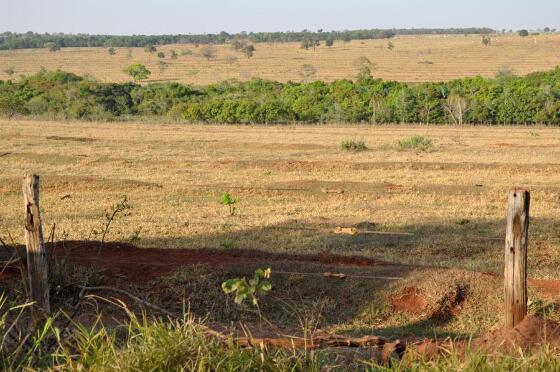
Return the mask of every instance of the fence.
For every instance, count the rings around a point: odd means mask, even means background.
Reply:
[[[530,193],[525,190],[515,189],[510,191],[508,199],[506,238],[505,239],[505,257],[504,284],[506,327],[513,327],[523,320],[527,313],[527,264]],[[25,237],[27,256],[27,267],[31,301],[35,302],[36,308],[47,314],[50,312],[49,291],[45,250],[39,204],[39,176],[27,174],[24,178],[23,185],[23,191],[25,210]],[[335,233],[346,234],[357,233],[353,229],[337,228]],[[384,234],[385,232],[372,232],[376,234]]]

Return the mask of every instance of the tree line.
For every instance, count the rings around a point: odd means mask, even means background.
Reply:
[[[325,31],[321,30],[313,31],[305,30],[301,31],[275,32],[244,32],[233,34],[222,32],[215,34],[188,34],[166,35],[91,35],[87,34],[41,33],[28,32],[22,33],[5,32],[0,34],[0,50],[31,48],[44,48],[50,42],[59,48],[68,47],[143,47],[147,45],[186,44],[223,44],[238,39],[248,40],[252,42],[300,42],[306,39],[325,41],[332,39],[345,41],[390,38],[396,35],[427,34],[488,34],[496,32],[488,28],[450,28],[448,29],[377,29],[361,30]]]
[[[327,122],[370,123],[498,124],[560,124],[560,67],[553,70],[520,77],[504,72],[493,78],[472,77],[445,82],[429,82],[414,84],[383,80],[361,75],[357,80],[341,80],[330,82],[316,81],[307,83],[293,82],[282,83],[257,79],[245,82],[231,80],[198,88],[176,83],[155,83],[143,85],[135,83],[103,83],[62,71],[41,71],[36,74],[15,80],[0,81],[0,114],[5,116],[20,115],[34,115],[42,117],[93,120],[126,120],[141,116],[164,116],[175,120],[191,122],[246,123],[323,123]]]

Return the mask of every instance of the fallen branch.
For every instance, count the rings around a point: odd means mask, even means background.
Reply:
[[[341,347],[373,347],[382,348],[382,354],[388,353],[388,356],[395,352],[401,356],[406,346],[398,340],[394,341],[385,338],[374,336],[367,336],[355,338],[338,335],[324,335],[307,338],[290,337],[282,338],[267,338],[237,337],[219,332],[201,324],[199,325],[207,336],[215,337],[221,341],[225,342],[233,340],[238,346],[247,348],[260,347],[272,347],[314,349]],[[106,286],[91,287],[79,286],[81,288],[80,297],[87,291],[109,291],[121,294],[126,296],[133,300],[174,319],[182,319],[173,313],[138,297],[124,290]]]

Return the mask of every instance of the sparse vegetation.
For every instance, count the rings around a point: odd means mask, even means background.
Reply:
[[[150,44],[146,44],[144,47],[144,51],[148,53],[153,53],[157,51],[156,47],[154,45]]]
[[[158,61],[158,66],[160,73],[162,73],[168,68],[169,64],[167,62],[163,61],[159,60],[161,61]]]
[[[316,75],[317,71],[316,69],[313,65],[309,64],[305,64],[301,66],[300,71],[300,75],[303,81],[307,82],[313,79]]]
[[[108,48],[107,50],[110,56],[111,55],[115,55],[116,53],[116,49],[113,47]]]
[[[12,77],[15,73],[15,67],[13,66],[10,66],[6,67],[3,71],[10,77]]]
[[[208,46],[204,46],[206,47],[202,47],[200,51],[201,56],[208,60],[208,61],[213,59],[216,58],[216,54],[217,52],[215,48]]]

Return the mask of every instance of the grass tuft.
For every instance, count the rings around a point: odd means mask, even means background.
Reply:
[[[416,135],[411,137],[399,140],[397,143],[397,148],[401,151],[413,150],[416,151],[421,151],[425,152],[433,149],[433,144],[432,140],[426,137],[420,135]]]
[[[364,140],[349,139],[347,140],[343,140],[340,145],[340,148],[345,151],[358,152],[366,151],[368,149],[367,145]]]

